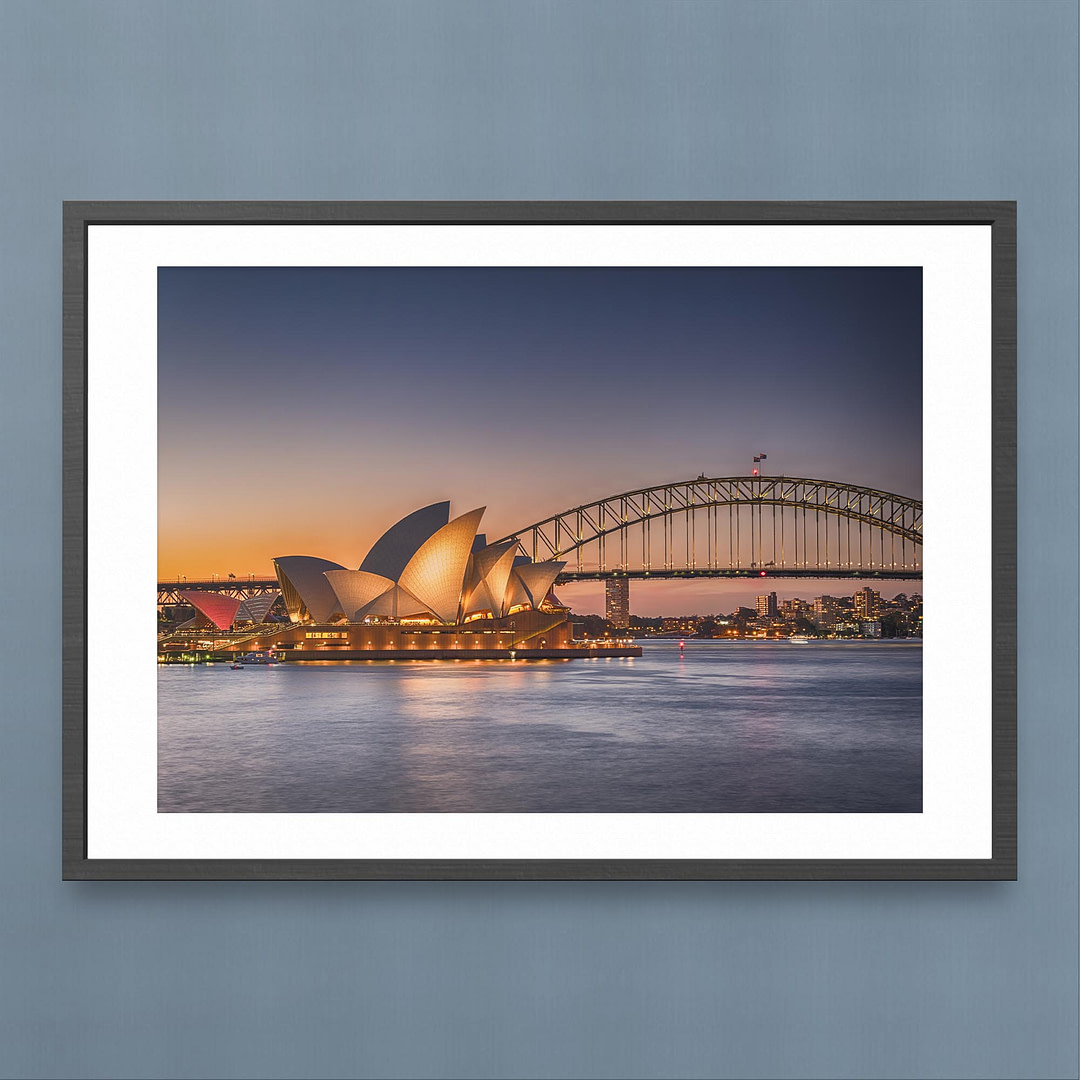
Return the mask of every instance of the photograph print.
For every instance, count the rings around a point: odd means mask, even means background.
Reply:
[[[921,266],[161,266],[157,273],[157,811],[163,814],[919,814],[923,808],[922,552],[923,274]]]

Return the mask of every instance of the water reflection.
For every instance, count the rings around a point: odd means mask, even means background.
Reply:
[[[681,656],[677,642],[649,642],[642,657],[540,662],[463,661],[455,664],[420,661],[297,664],[233,672],[227,667],[159,667],[159,809],[169,812],[916,812],[921,809],[921,647],[889,643],[687,643]]]

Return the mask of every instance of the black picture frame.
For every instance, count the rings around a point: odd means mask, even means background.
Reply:
[[[64,879],[396,879],[400,880],[479,879],[703,880],[714,879],[954,879],[1011,880],[1017,877],[1016,447],[1016,203],[1009,201],[873,202],[151,202],[65,202],[63,222],[63,871]],[[94,224],[381,224],[461,224],[990,225],[992,255],[992,582],[994,614],[992,649],[992,857],[988,859],[774,860],[501,860],[91,859],[87,857],[87,229]]]

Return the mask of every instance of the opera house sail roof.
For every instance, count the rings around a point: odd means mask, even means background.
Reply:
[[[430,505],[413,512],[388,529],[373,546],[358,569],[395,581],[399,578],[410,560],[421,546],[450,520],[450,503],[446,501]]]
[[[518,610],[541,607],[564,562],[534,563],[521,555],[515,539],[488,546],[477,530],[486,508],[480,507],[451,520],[449,502],[440,502],[417,510],[400,520],[378,539],[356,571],[327,560],[308,556],[278,557],[274,564],[290,618],[293,623],[362,622],[366,619],[412,620],[453,625],[477,617],[502,618]]]
[[[191,622],[198,626],[220,630],[228,630],[235,620],[242,603],[239,599],[214,592],[194,590],[181,590],[179,595],[194,607],[196,615]]]
[[[266,621],[271,609],[281,593],[277,591],[263,593],[243,599],[214,591],[201,589],[179,590],[178,595],[195,609],[195,616],[175,629],[198,629],[228,631],[235,625],[246,623],[260,624]]]
[[[424,542],[409,561],[401,575],[399,585],[419,600],[443,623],[457,622],[463,585],[473,542],[485,508],[478,508],[450,522]]]
[[[395,587],[394,581],[389,578],[362,570],[348,570],[344,568],[325,572],[325,577],[338,599],[339,605],[347,620],[351,622],[359,622],[369,613],[378,599]]]
[[[324,575],[326,571],[344,569],[340,564],[324,559],[307,556],[288,556],[273,559],[274,566],[291,622],[311,621],[320,623],[327,622],[337,613],[340,606],[337,596]]]

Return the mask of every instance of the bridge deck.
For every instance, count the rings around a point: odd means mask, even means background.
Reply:
[[[763,568],[724,568],[618,569],[563,571],[556,580],[556,586],[576,582],[614,579],[643,580],[662,580],[704,578],[719,579],[754,579],[769,578],[879,580],[922,580],[922,569],[864,568],[797,568],[768,566]]]

